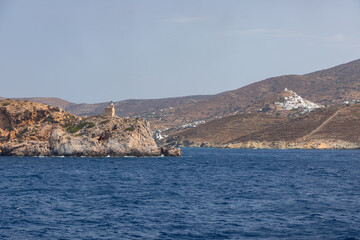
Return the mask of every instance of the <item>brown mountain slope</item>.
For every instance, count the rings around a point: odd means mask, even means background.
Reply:
[[[225,117],[226,118],[217,119],[201,125],[195,128],[191,128],[179,131],[173,133],[166,139],[166,143],[169,144],[184,146],[192,145],[199,146],[220,146],[237,138],[257,131],[258,129],[273,125],[277,123],[285,120],[285,118],[267,114],[257,114],[254,113],[250,114],[242,114]]]
[[[267,148],[272,147],[289,148],[293,147],[300,148],[315,147],[323,143],[331,143],[329,148],[349,148],[360,147],[360,104],[348,106],[333,107],[318,109],[305,115],[289,117],[276,116],[262,113],[250,114],[241,114],[227,117],[206,123],[196,128],[189,129],[173,134],[167,139],[165,144],[184,146],[204,146],[227,147],[263,147]]]
[[[139,115],[144,118],[150,120],[152,124],[158,128],[173,127],[200,120],[204,120],[208,121],[216,118],[230,115],[237,112],[249,112],[263,107],[264,101],[262,100],[281,92],[285,88],[291,89],[310,101],[324,105],[332,106],[351,99],[360,99],[360,60],[357,60],[328,69],[304,75],[289,75],[270,78],[238,89],[210,96],[200,97],[194,101],[185,101],[178,104],[165,104],[168,101],[172,101],[172,98],[155,100],[142,100],[122,103],[127,104],[127,108],[116,105],[117,111],[120,114],[124,113],[125,115],[131,113],[131,116]],[[168,107],[172,105],[173,109],[168,112],[160,112],[160,109]],[[139,103],[143,108],[141,112],[137,110],[136,103]],[[160,102],[164,104],[160,107],[156,107]],[[87,112],[88,116],[94,112]],[[69,111],[76,114],[78,111]],[[127,109],[129,108],[134,110],[131,112]],[[103,106],[98,110],[100,111]]]
[[[264,98],[275,93],[279,93],[285,88],[291,89],[307,99],[314,102],[324,105],[335,105],[340,103],[345,100],[356,99],[360,99],[360,60],[355,61],[328,69],[304,75],[291,75],[275,77],[251,84],[245,87],[219,94],[200,102],[185,106],[179,109],[173,117],[175,119],[185,115],[187,121],[191,121],[199,119],[208,119],[215,115],[222,116],[238,111],[245,111],[257,104]]]
[[[232,143],[250,141],[293,141],[303,138],[314,131],[323,123],[332,116],[339,110],[337,107],[332,107],[330,108],[322,109],[309,113],[305,115],[287,118],[277,124],[274,124],[265,128],[260,127],[256,129],[253,133],[244,135],[229,142]],[[333,130],[337,131],[336,129]]]
[[[157,112],[163,111],[169,114],[173,113],[175,109],[181,106],[186,106],[193,103],[199,102],[211,97],[210,95],[195,95],[193,96],[180,97],[157,99],[134,99],[119,101],[114,103],[116,110],[117,116],[128,117],[134,117],[139,116],[144,117],[148,119],[154,118],[153,113],[154,111]],[[108,102],[92,104],[83,103],[81,104],[75,104],[59,98],[43,97],[32,97],[30,98],[12,98],[15,100],[19,100],[35,102],[46,104],[56,107],[60,107],[69,112],[78,116],[82,116],[103,115],[104,109],[108,104]],[[5,98],[0,97],[0,100],[4,100]]]
[[[211,96],[205,95],[194,96],[180,97],[157,99],[133,99],[115,102],[114,103],[116,110],[117,115],[125,117],[133,117],[139,115],[143,116],[150,115],[154,111],[160,111],[161,109],[165,109],[178,107],[183,105],[187,105],[193,103],[209,98]],[[97,104],[76,104],[66,107],[65,109],[70,112],[76,115],[92,115],[103,114],[104,109],[109,103],[99,103]]]
[[[292,90],[309,100],[319,104],[331,106],[341,103],[345,100],[356,99],[360,99],[360,60],[357,60],[328,69],[315,72],[303,75],[290,75],[275,77],[251,84],[241,88],[215,95],[203,96],[194,96],[174,98],[141,100],[128,100],[115,102],[116,113],[120,116],[143,117],[148,120],[157,128],[170,128],[200,120],[204,120],[209,121],[216,118],[230,115],[239,112],[249,112],[264,107],[264,99],[268,99],[273,95],[279,93],[285,88]],[[51,99],[40,98],[42,99],[27,99],[31,101],[40,101],[55,106],[64,107],[65,110],[76,115],[92,115],[101,114],[107,103],[91,104],[73,104],[66,102],[55,102]]]
[[[14,100],[27,101],[35,102],[39,103],[46,104],[56,107],[61,107],[59,108],[65,109],[72,105],[74,105],[74,103],[69,102],[65,100],[59,98],[45,97],[31,97],[27,98],[13,98]]]

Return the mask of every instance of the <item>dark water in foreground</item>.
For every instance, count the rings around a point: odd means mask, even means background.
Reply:
[[[179,158],[20,158],[0,157],[0,239],[249,239],[360,239],[360,151],[265,150],[195,149],[183,149],[183,157]]]

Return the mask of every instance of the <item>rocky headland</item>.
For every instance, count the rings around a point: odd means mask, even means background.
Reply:
[[[143,119],[133,119],[116,117],[100,116],[94,116],[86,118],[80,118],[66,112],[60,108],[38,103],[25,101],[7,100],[2,100],[0,103],[0,155],[13,156],[96,156],[104,157],[105,156],[180,156],[182,150],[173,148],[159,148],[152,137],[152,133],[149,122]]]

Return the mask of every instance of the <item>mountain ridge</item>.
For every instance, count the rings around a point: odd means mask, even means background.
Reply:
[[[201,120],[208,121],[219,118],[242,112],[252,112],[264,107],[263,105],[264,99],[268,98],[275,94],[279,93],[285,88],[291,89],[308,100],[321,105],[328,106],[333,106],[341,103],[346,100],[355,99],[360,99],[360,59],[329,68],[301,75],[286,75],[268,78],[245,86],[237,89],[223,92],[213,95],[198,95],[172,98],[154,99],[132,99],[115,102],[116,111],[119,116],[126,117],[142,117],[150,121],[155,129],[160,129],[175,128],[179,126]],[[46,103],[58,107],[62,104],[65,110],[73,114],[80,116],[87,116],[101,114],[107,103],[85,104],[74,104],[64,100],[58,103],[50,100],[46,102],[46,99],[41,98],[42,103]],[[24,100],[35,101],[39,101],[39,99],[21,98]]]

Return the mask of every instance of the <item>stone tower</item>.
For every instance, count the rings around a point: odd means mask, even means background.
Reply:
[[[103,110],[105,110],[105,114],[103,115],[111,117],[115,116],[115,110],[113,102],[109,102],[111,103]]]

